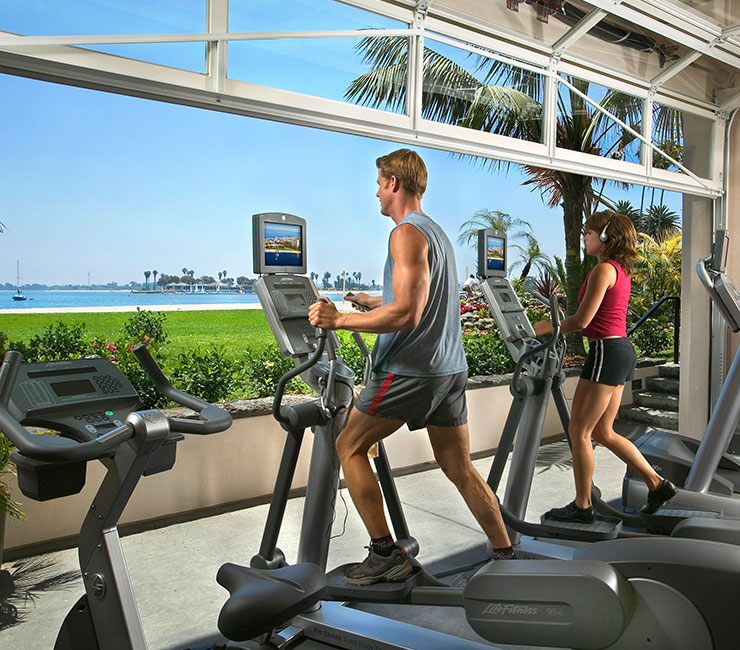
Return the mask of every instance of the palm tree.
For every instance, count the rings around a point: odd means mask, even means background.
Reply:
[[[508,233],[514,227],[521,227],[531,232],[532,229],[530,224],[522,219],[511,217],[509,214],[497,209],[493,210],[484,208],[475,212],[472,218],[464,222],[459,229],[460,233],[457,239],[457,244],[475,247],[478,244],[476,239],[478,230],[494,228]],[[520,231],[512,235],[512,239],[523,236],[524,231]]]
[[[154,270],[152,271],[153,277],[153,289],[156,289],[156,285],[157,281],[158,270]]]
[[[310,272],[310,275],[311,281],[315,283],[318,278],[319,278],[319,274],[315,272]]]
[[[4,232],[5,229],[7,229],[7,227],[4,223],[0,221],[0,233]]]
[[[424,118],[534,142],[542,142],[542,119],[545,85],[539,76],[500,61],[478,55],[471,55],[476,67],[474,75],[454,61],[426,47],[423,53],[422,114]],[[602,204],[610,205],[603,197],[604,181],[567,172],[525,165],[524,171],[528,178],[524,183],[537,189],[548,207],[562,207],[566,249],[565,265],[566,275],[567,315],[575,314],[582,277],[580,236],[584,219]],[[580,93],[588,96],[589,82],[565,75],[563,79],[573,86],[558,94],[558,111],[555,136],[558,147],[590,154],[622,159],[635,136],[586,102]],[[347,99],[369,107],[401,110],[405,107],[408,52],[407,38],[399,37],[362,38],[356,49],[372,69],[352,82],[345,93]],[[640,131],[643,100],[607,88],[597,103],[635,130]],[[683,141],[683,127],[680,113],[656,104],[653,117],[656,139],[675,143]],[[571,350],[583,352],[582,338],[578,336],[568,340]],[[492,160],[483,160],[483,164],[493,168],[510,164]]]
[[[550,259],[546,254],[542,252],[539,243],[533,234],[529,233],[522,233],[527,243],[525,247],[517,244],[512,244],[511,247],[520,251],[521,256],[520,260],[509,266],[512,270],[517,266],[522,265],[522,270],[519,277],[522,280],[527,277],[533,267],[541,272],[548,273],[548,267],[551,263]]]
[[[631,219],[636,229],[640,232],[642,220],[640,211],[632,205],[632,203],[628,200],[621,200],[616,202],[614,209],[615,214],[620,214],[626,216]]]
[[[145,290],[148,290],[148,280],[151,274],[152,273],[148,270],[147,269],[144,273],[145,279]]]
[[[331,277],[331,273],[327,271],[327,272],[324,273],[323,278],[323,284],[324,288],[329,288],[330,286],[329,281]]]
[[[675,237],[680,231],[680,222],[678,214],[672,211],[666,205],[651,205],[646,212],[642,216],[641,232],[645,233],[655,240],[669,239]]]

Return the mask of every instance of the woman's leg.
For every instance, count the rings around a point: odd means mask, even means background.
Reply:
[[[572,406],[571,419],[568,433],[571,441],[576,496],[574,500],[577,507],[583,509],[591,507],[591,492],[594,468],[594,458],[591,437],[595,427],[609,407],[614,393],[619,387],[594,382],[581,378],[577,385]]]
[[[663,480],[631,441],[615,432],[613,428],[613,424],[618,412],[621,402],[624,386],[619,386],[614,392],[606,410],[594,428],[592,435],[593,439],[607,448],[636,472],[646,484],[649,490],[653,491],[658,489],[661,485]]]

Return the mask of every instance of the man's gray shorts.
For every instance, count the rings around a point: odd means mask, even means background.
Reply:
[[[465,394],[468,372],[464,371],[456,374],[438,377],[413,377],[397,375],[390,373],[379,373],[371,379],[354,402],[355,408],[370,416],[400,420],[405,422],[411,431],[429,426],[459,426],[467,423],[467,411]]]

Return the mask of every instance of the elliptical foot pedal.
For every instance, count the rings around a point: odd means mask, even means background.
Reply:
[[[659,509],[656,513],[650,514],[640,513],[641,520],[648,531],[661,534],[670,535],[675,527],[682,521],[691,518],[696,518],[708,520],[721,518],[722,513],[717,511],[664,508]]]
[[[540,519],[541,525],[551,537],[581,541],[602,541],[616,538],[622,527],[622,521],[615,517],[607,517],[596,514],[594,523],[588,523],[560,521],[549,518],[545,512]]]
[[[337,567],[326,575],[328,590],[333,600],[343,600],[350,601],[360,599],[364,602],[384,602],[401,601],[406,598],[411,590],[416,586],[424,582],[423,578],[424,570],[416,564],[410,573],[401,580],[393,582],[380,582],[368,585],[352,585],[347,582],[344,572],[347,568],[353,566],[353,562]]]

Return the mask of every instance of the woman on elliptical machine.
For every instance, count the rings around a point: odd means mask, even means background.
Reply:
[[[635,471],[645,482],[649,491],[646,505],[642,509],[643,513],[652,514],[679,492],[673,484],[659,475],[630,440],[616,433],[613,424],[620,406],[625,382],[633,380],[637,356],[626,332],[626,317],[631,288],[631,278],[636,252],[637,235],[633,223],[628,217],[606,210],[592,214],[585,222],[583,238],[586,253],[598,258],[598,263],[588,274],[580,290],[578,308],[575,314],[561,321],[562,333],[579,331],[589,339],[589,351],[575,391],[568,434],[571,442],[576,493],[574,500],[565,506],[551,509],[546,516],[554,520],[584,523],[595,522],[595,515],[591,500],[594,459],[592,439],[606,447]],[[538,336],[551,333],[553,329],[550,319],[533,323]]]

